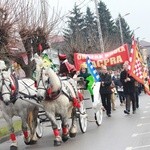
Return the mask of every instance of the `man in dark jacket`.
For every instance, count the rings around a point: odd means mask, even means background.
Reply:
[[[106,109],[106,113],[108,117],[111,117],[111,95],[112,93],[111,88],[110,86],[112,82],[111,77],[107,72],[107,68],[106,66],[102,66],[102,68],[100,76],[101,80],[100,93],[102,101],[102,103],[105,109]]]
[[[122,82],[125,96],[126,98],[126,110],[124,110],[124,113],[129,114],[130,114],[130,103],[132,100],[132,106],[133,114],[134,114],[136,109],[135,100],[135,79],[131,76],[128,74],[128,62],[125,62],[123,65],[123,69],[125,69],[121,72],[120,77],[120,81]]]

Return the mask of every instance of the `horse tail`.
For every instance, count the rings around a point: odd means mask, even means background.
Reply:
[[[39,110],[37,106],[35,106],[33,110],[31,108],[28,112],[27,123],[30,131],[31,137],[31,142],[35,134],[37,125],[38,112]]]

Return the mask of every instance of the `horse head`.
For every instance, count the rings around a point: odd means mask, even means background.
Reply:
[[[15,90],[15,85],[12,79],[11,75],[11,71],[9,70],[7,71],[1,71],[0,74],[0,86],[1,98],[5,104],[9,104],[11,101],[11,97]]]
[[[39,100],[44,100],[48,98],[49,99],[53,99],[55,94],[60,92],[61,87],[61,83],[58,76],[57,75],[50,67],[42,67],[36,66],[36,78],[37,92],[37,96]]]

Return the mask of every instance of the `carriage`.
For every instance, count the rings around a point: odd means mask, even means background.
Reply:
[[[99,93],[100,83],[101,82],[95,82],[93,89],[94,96],[94,100],[92,103],[92,98],[90,93],[89,90],[88,90],[84,88],[82,83],[83,79],[79,77],[80,78],[73,79],[79,83],[78,86],[78,90],[82,93],[83,97],[83,101],[80,102],[80,107],[81,108],[77,109],[76,114],[79,122],[79,126],[82,133],[85,133],[87,129],[88,123],[89,122],[95,122],[99,127],[102,123],[103,115],[103,111],[101,102]],[[43,123],[48,122],[49,122],[49,118],[48,117],[43,109],[40,109],[38,115],[38,123],[37,134],[39,138],[41,138],[43,134]],[[61,127],[60,119],[58,116],[57,118],[59,126],[60,129]]]
[[[79,82],[71,78],[60,79],[56,74],[51,68],[42,68],[40,62],[40,57],[36,61],[39,67],[39,71],[37,68],[37,90],[34,89],[33,84],[34,81],[30,79],[24,79],[19,82],[19,86],[18,91],[20,95],[16,99],[18,103],[22,108],[24,105],[20,104],[20,99],[24,101],[23,103],[27,102],[32,104],[32,111],[35,110],[35,111],[29,119],[29,125],[30,129],[30,134],[32,134],[29,139],[29,134],[27,131],[26,120],[25,116],[22,121],[24,123],[23,128],[24,138],[26,144],[31,144],[30,142],[31,140],[36,142],[35,133],[38,138],[41,138],[43,134],[42,123],[47,121],[51,122],[55,138],[54,143],[55,146],[60,146],[62,141],[67,141],[69,137],[75,137],[77,131],[76,126],[76,122],[78,119],[80,128],[83,133],[87,130],[87,121],[95,121],[98,126],[102,123],[102,108],[100,100],[99,93],[100,82],[95,83],[93,90],[94,92],[94,99],[93,103],[89,91],[77,86],[76,82]],[[3,110],[11,103],[11,92],[15,89],[12,89],[12,80],[10,75],[6,72],[7,76],[6,80],[1,72],[1,89],[5,88],[5,90],[2,90],[1,93],[3,97]],[[10,122],[6,115],[7,120],[9,123],[11,133],[11,137],[12,143],[11,148],[17,147],[16,140],[12,126],[11,122]],[[60,137],[59,133],[57,120],[61,120],[62,137]],[[68,121],[67,123],[68,115],[68,111],[70,108],[70,117],[72,121],[70,127],[70,131],[68,128]],[[92,119],[88,116],[91,116],[88,114],[89,110],[93,111]],[[37,115],[37,105],[40,109]],[[34,126],[32,126],[31,122],[34,122]],[[54,114],[59,114],[59,117],[58,117]],[[28,118],[27,111],[25,113]],[[48,101],[51,100],[55,99],[55,101]],[[21,92],[25,90],[25,93]],[[35,92],[30,92],[30,90],[33,91]],[[25,104],[25,109],[27,107]],[[38,119],[37,117],[38,114]]]

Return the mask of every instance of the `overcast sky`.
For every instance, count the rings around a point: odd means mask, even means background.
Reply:
[[[144,40],[150,42],[150,0],[103,0],[103,1],[107,6],[113,18],[113,19],[117,18],[119,12],[122,16],[123,16],[128,13],[130,13],[129,15],[124,17],[130,27],[130,30],[135,30],[135,36],[138,37],[139,37],[140,40]],[[94,12],[95,10],[94,0],[55,0],[55,3],[54,0],[47,0],[51,3],[51,8],[52,6],[57,7],[57,8],[63,10],[61,11],[62,13],[60,14],[67,14],[68,10],[72,10],[73,7],[75,3],[80,5],[80,8],[81,6],[83,10],[81,11],[85,11],[84,7],[85,9],[88,5]],[[136,30],[135,29],[139,27],[141,27],[140,28]]]

